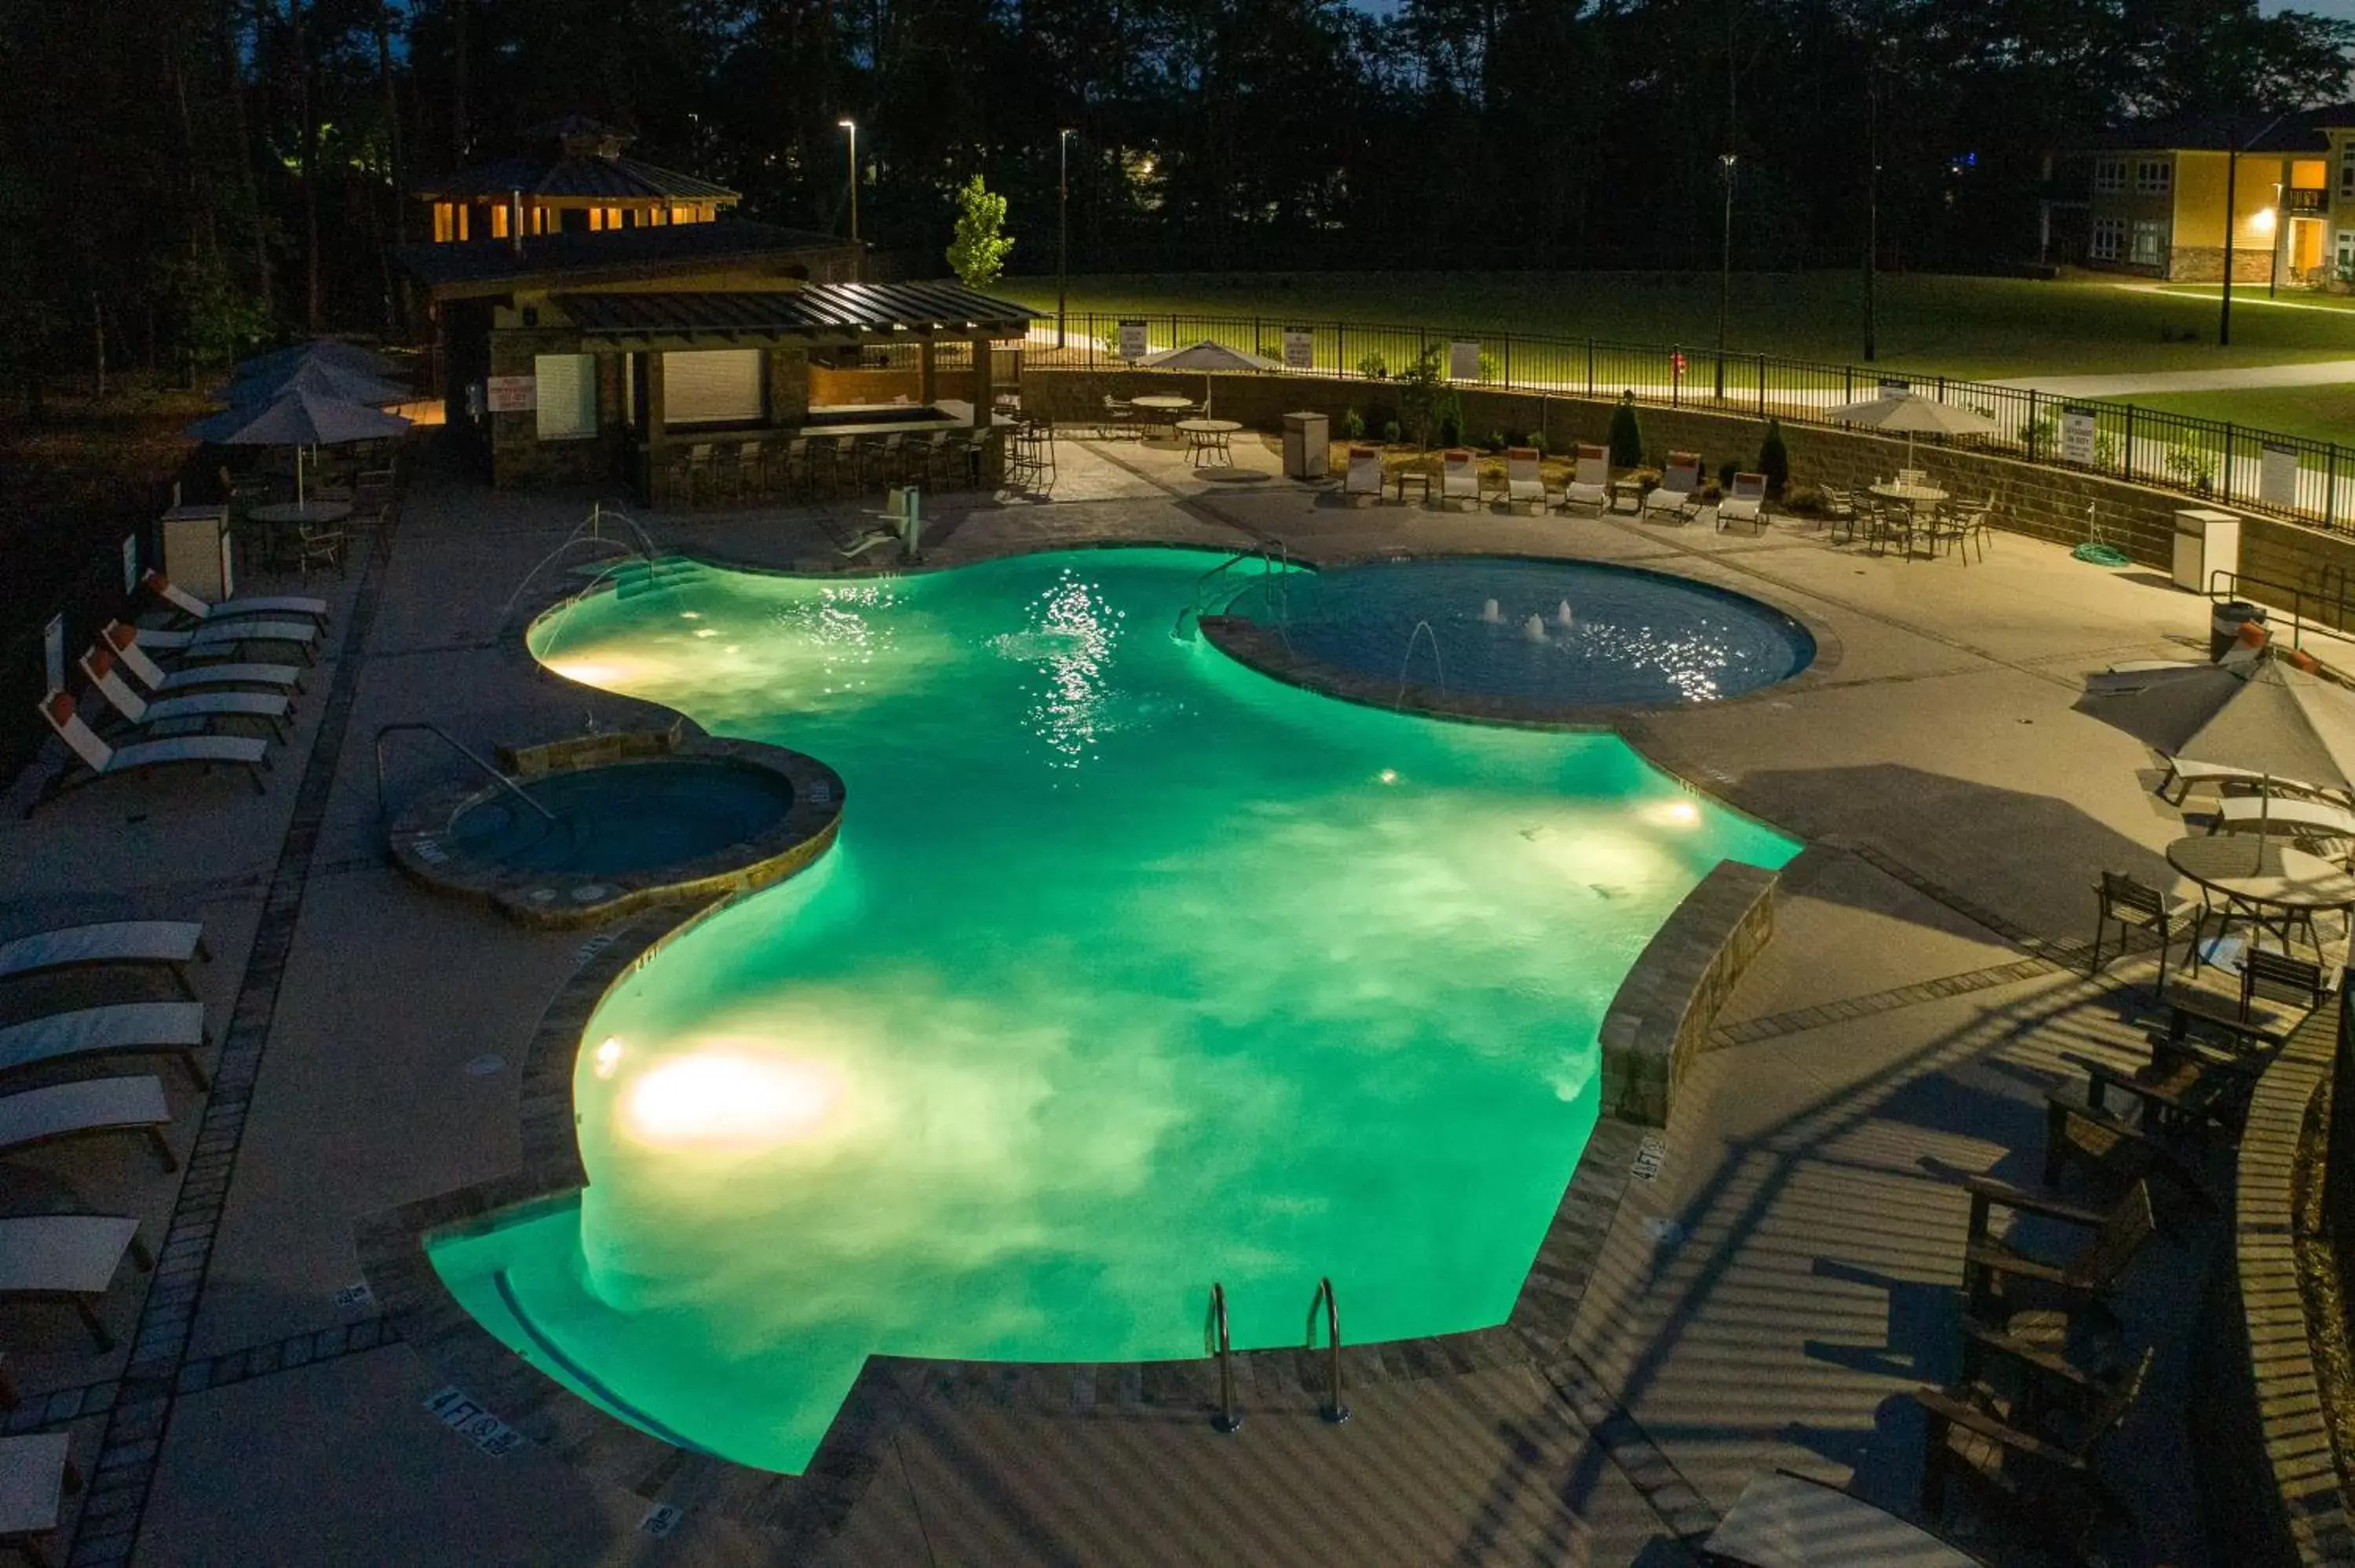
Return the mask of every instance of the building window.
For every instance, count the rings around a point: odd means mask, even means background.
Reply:
[[[2098,194],[2115,194],[2123,192],[2126,186],[2126,161],[2123,158],[2105,158],[2095,160],[2093,175],[2093,190]]]
[[[2090,228],[2089,253],[2091,260],[2115,261],[2120,258],[2124,243],[2126,226],[2122,219],[2103,217],[2094,219]]]
[[[2341,161],[2338,188],[2339,196],[2355,199],[2355,141],[2351,141],[2341,148]]]
[[[2158,221],[2138,220],[2132,225],[2132,260],[2136,265],[2157,267],[2162,265],[2167,246],[2167,225]]]
[[[2355,228],[2342,228],[2337,231],[2336,243],[2336,263],[2342,280],[2355,281]]]
[[[2137,162],[2135,173],[2135,189],[2137,194],[2155,195],[2168,194],[2171,189],[2171,165],[2164,159],[2143,159]]]
[[[495,238],[509,238],[509,209],[505,204],[492,206],[489,210],[491,237]]]
[[[597,373],[594,355],[542,355],[535,357],[538,438],[544,441],[594,438],[597,428]]]

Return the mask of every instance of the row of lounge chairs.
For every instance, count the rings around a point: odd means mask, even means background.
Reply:
[[[302,596],[265,596],[208,603],[151,570],[142,586],[177,624],[141,628],[111,621],[76,663],[98,703],[96,724],[83,715],[81,702],[63,688],[44,695],[38,710],[72,758],[66,768],[47,780],[27,814],[66,789],[92,780],[170,766],[232,766],[246,768],[259,793],[271,763],[266,737],[215,732],[217,722],[252,721],[281,740],[286,736],[304,674],[296,664],[244,661],[235,656],[254,646],[291,646],[306,663],[314,657],[330,616],[325,600]],[[170,670],[157,661],[159,652],[185,661]]]
[[[53,929],[0,941],[0,986],[69,971],[160,968],[169,972],[184,1001],[123,1001],[38,1015],[0,1028],[0,1078],[42,1071],[55,1081],[0,1096],[0,1159],[62,1140],[128,1133],[143,1140],[166,1172],[180,1164],[166,1133],[173,1118],[162,1081],[155,1075],[103,1076],[94,1071],[123,1053],[176,1054],[199,1088],[207,1078],[194,1054],[208,1042],[188,966],[208,959],[201,924],[177,921],[117,921]],[[144,1272],[155,1264],[133,1214],[58,1213],[0,1218],[0,1305],[69,1304],[101,1353],[116,1343],[99,1310],[127,1259]],[[46,1562],[43,1541],[59,1524],[62,1496],[80,1486],[67,1432],[46,1432],[0,1439],[0,1542],[35,1563]],[[0,1408],[17,1404],[15,1383],[0,1362]],[[60,1069],[89,1074],[59,1079]]]
[[[1572,473],[1559,493],[1549,489],[1543,480],[1540,451],[1529,446],[1507,449],[1501,482],[1483,481],[1476,454],[1465,448],[1443,451],[1438,496],[1441,505],[1476,507],[1497,503],[1532,514],[1586,506],[1599,513],[1611,507],[1614,499],[1608,451],[1599,445],[1579,446]],[[1638,515],[1667,514],[1680,523],[1699,515],[1707,503],[1701,499],[1701,461],[1698,453],[1675,452],[1659,482],[1642,494]],[[1763,472],[1737,472],[1730,492],[1715,503],[1716,523],[1721,528],[1733,522],[1762,524],[1768,481]],[[1386,483],[1379,449],[1354,446],[1345,473],[1343,493],[1353,500],[1380,499]]]

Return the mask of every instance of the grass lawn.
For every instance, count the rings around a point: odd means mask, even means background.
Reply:
[[[2355,312],[2355,293],[2324,293],[2301,290],[2282,290],[2275,300],[2269,300],[2263,285],[2236,284],[2234,291],[2235,333],[2240,330],[2242,308],[2245,305],[2260,311],[2277,310],[2286,306],[2349,312]],[[2221,285],[2184,284],[2165,284],[2158,291],[2169,294],[2205,299],[2212,312],[2221,298]]]
[[[2254,308],[2236,314],[2231,349],[2213,345],[2214,302],[2196,296],[2121,289],[2107,281],[2049,282],[1904,273],[1880,280],[1879,362],[1889,369],[1978,378],[2160,371],[2355,357],[2355,313]],[[1719,280],[1710,274],[1456,273],[1294,273],[1082,277],[1071,281],[1071,309],[1116,314],[1193,313],[1263,318],[1272,325],[1336,319],[1457,329],[1507,330],[1701,347],[1715,344]],[[1840,363],[1861,360],[1861,284],[1855,272],[1734,275],[1728,344],[1735,351]],[[995,291],[1035,308],[1054,309],[1053,279],[1003,279]]]
[[[2191,393],[2137,394],[2124,400],[2138,406],[2232,422],[2355,448],[2355,383],[2327,386]]]

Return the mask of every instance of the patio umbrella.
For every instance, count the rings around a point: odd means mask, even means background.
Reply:
[[[410,420],[357,404],[295,389],[265,403],[240,405],[186,428],[187,435],[215,445],[292,446],[296,449],[297,503],[304,500],[303,451],[312,446],[343,444],[395,436],[409,429]]]
[[[1838,406],[1828,411],[1827,418],[1908,436],[1907,467],[1913,467],[1914,438],[1923,433],[1952,435],[1989,434],[1999,429],[1994,420],[1968,407],[1945,403],[1908,391],[1895,393]]]
[[[406,401],[413,393],[367,372],[346,367],[327,360],[303,359],[275,372],[234,380],[214,390],[212,396],[233,406],[265,403],[289,392],[300,391],[347,402],[375,405]]]
[[[1144,355],[1135,362],[1137,367],[1202,372],[1206,374],[1204,408],[1206,415],[1209,411],[1211,392],[1209,373],[1239,371],[1271,372],[1284,368],[1279,363],[1258,355],[1206,340],[1188,345],[1164,350]]]
[[[334,339],[315,339],[278,348],[240,362],[231,373],[238,381],[279,376],[304,363],[319,363],[373,376],[381,376],[394,368],[387,358],[369,350]]]

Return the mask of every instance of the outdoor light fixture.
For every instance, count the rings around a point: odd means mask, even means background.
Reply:
[[[1729,150],[1717,158],[1723,185],[1723,217],[1720,306],[1717,340],[1715,391],[1718,399],[1722,400],[1725,395],[1725,365],[1730,309],[1731,242],[1733,193],[1738,154]]]
[[[1068,267],[1068,156],[1071,141],[1077,132],[1072,129],[1065,128],[1059,131],[1059,212],[1057,348],[1064,347]]]
[[[857,128],[854,121],[843,117],[837,123],[847,132],[847,145],[849,185],[849,237],[855,246],[858,238],[858,172],[856,147]]]

